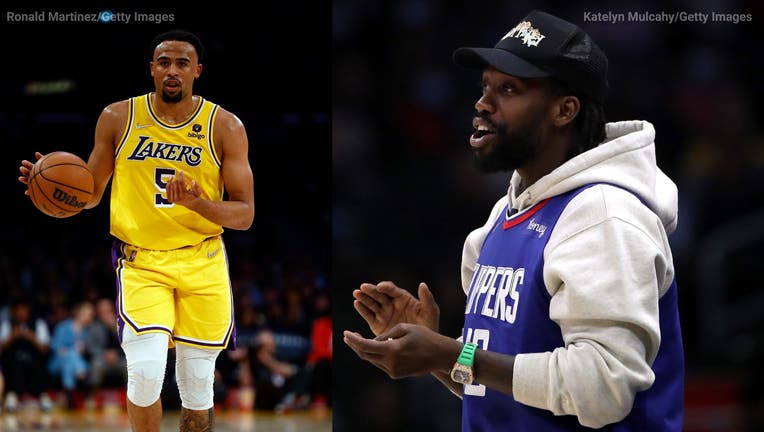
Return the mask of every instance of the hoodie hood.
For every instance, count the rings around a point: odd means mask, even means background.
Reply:
[[[674,232],[678,219],[678,192],[675,183],[657,167],[655,153],[655,130],[652,124],[646,121],[623,121],[606,124],[606,138],[600,145],[569,160],[519,193],[521,180],[517,171],[513,172],[508,192],[509,205],[513,208],[522,210],[550,197],[559,195],[587,184],[603,182],[619,186],[630,191],[639,197],[661,220],[667,233]]]

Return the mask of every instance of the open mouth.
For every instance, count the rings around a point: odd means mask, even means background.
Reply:
[[[482,125],[477,125],[472,135],[473,138],[478,139],[490,134],[495,134],[495,131],[489,127],[481,124]]]
[[[497,133],[494,128],[488,120],[478,116],[473,119],[473,132],[469,140],[472,148],[476,149],[481,148],[489,144],[494,139],[491,137]]]

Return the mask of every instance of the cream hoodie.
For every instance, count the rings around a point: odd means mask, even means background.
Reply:
[[[630,412],[636,393],[650,387],[655,379],[651,368],[661,340],[657,302],[674,280],[674,269],[667,234],[673,232],[677,224],[677,187],[656,165],[653,125],[645,121],[625,121],[606,124],[606,140],[599,146],[571,159],[518,194],[520,178],[516,171],[512,176],[507,195],[496,203],[486,224],[470,233],[465,241],[462,260],[462,286],[467,294],[479,252],[487,233],[507,203],[521,212],[541,201],[590,183],[605,182],[618,185],[641,197],[646,206],[634,195],[620,188],[608,185],[593,186],[578,194],[563,211],[544,250],[544,281],[551,298],[549,316],[560,326],[565,346],[550,352],[517,354],[513,371],[513,398],[523,404],[548,410],[557,415],[576,415],[583,426],[600,427],[621,420]],[[625,280],[626,274],[639,276]]]

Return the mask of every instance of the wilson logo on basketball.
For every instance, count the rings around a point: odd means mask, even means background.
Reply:
[[[77,196],[68,194],[68,193],[56,187],[53,194],[53,198],[57,201],[61,202],[69,206],[77,208],[84,208],[87,203],[82,201],[78,200]]]

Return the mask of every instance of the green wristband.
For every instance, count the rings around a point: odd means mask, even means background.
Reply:
[[[472,343],[465,343],[457,360],[458,363],[467,366],[471,367],[474,362],[474,358],[477,347],[477,345]]]

